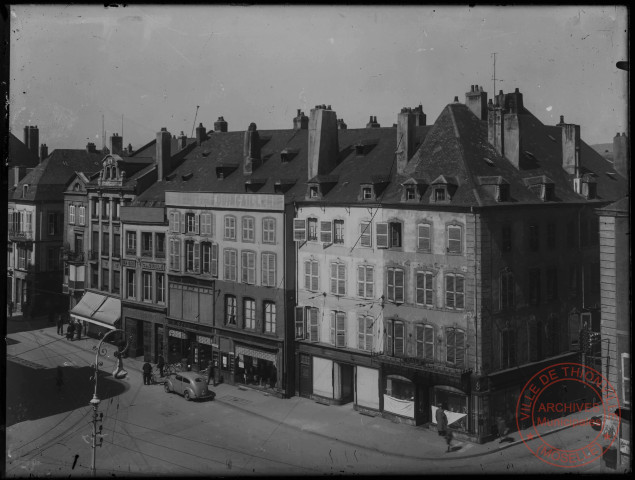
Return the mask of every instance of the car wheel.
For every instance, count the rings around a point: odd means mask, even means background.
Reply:
[[[184,393],[184,398],[188,401],[192,400],[191,399],[190,394],[188,390],[185,390]]]
[[[169,385],[167,381],[164,385],[164,389],[166,393],[171,393],[171,390]]]

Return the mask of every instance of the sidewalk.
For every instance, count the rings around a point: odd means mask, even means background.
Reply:
[[[293,397],[289,399],[281,399],[262,391],[239,385],[223,384],[209,388],[216,393],[214,402],[221,402],[235,409],[242,414],[253,415],[277,424],[303,432],[308,432],[349,445],[354,448],[367,449],[404,458],[437,460],[450,460],[457,457],[464,458],[478,457],[499,452],[522,443],[519,433],[513,432],[509,434],[510,441],[500,444],[498,440],[480,444],[457,440],[452,440],[452,450],[448,453],[445,439],[439,436],[436,431],[423,427],[415,427],[393,422],[387,419],[363,415],[354,410],[352,403],[340,406],[322,404],[303,397]],[[124,368],[141,381],[141,372],[144,361],[131,358],[124,358]],[[56,336],[56,326],[48,324],[47,318],[31,320],[31,328],[43,328],[48,335]],[[93,346],[98,344],[99,340],[84,336],[81,341],[73,341],[74,346],[93,352]],[[552,427],[540,425],[537,429],[542,437],[570,428],[570,426]]]

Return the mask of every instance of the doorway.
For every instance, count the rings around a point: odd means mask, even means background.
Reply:
[[[313,392],[312,385],[312,367],[311,356],[304,354],[300,354],[300,368],[299,391],[299,395],[303,397],[310,398]]]

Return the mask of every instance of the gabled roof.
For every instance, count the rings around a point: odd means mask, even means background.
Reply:
[[[93,171],[101,168],[101,160],[103,155],[99,153],[90,153],[83,149],[56,149],[50,155],[23,178],[16,187],[9,189],[9,198],[14,200],[43,201],[61,201],[67,183],[76,171]],[[23,197],[23,185],[28,185],[27,194]]]

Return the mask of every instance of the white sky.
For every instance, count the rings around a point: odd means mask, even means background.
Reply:
[[[101,148],[102,113],[107,134],[122,133],[121,120],[124,116],[123,144],[137,148],[153,139],[162,126],[173,134],[192,133],[197,104],[200,108],[196,119],[210,129],[221,114],[229,124],[229,131],[245,130],[252,121],[261,129],[291,128],[298,107],[306,113],[317,104],[329,104],[351,128],[363,128],[373,114],[382,126],[392,126],[401,107],[422,105],[430,125],[455,95],[463,102],[471,84],[481,85],[492,97],[492,52],[496,52],[496,90],[513,91],[517,86],[524,95],[525,106],[546,124],[558,123],[560,114],[570,123],[580,124],[582,139],[588,143],[609,143],[617,132],[627,131],[627,72],[615,68],[616,61],[628,60],[626,7],[568,7],[298,6],[134,6],[111,8],[95,5],[16,5],[11,7],[10,129],[22,141],[24,125],[38,125],[40,141],[50,148],[83,148],[89,139]]]

